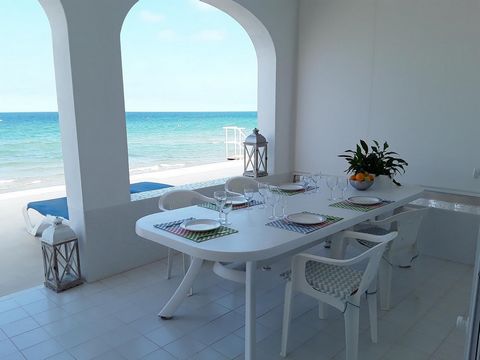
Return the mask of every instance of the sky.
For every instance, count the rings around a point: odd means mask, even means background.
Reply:
[[[126,111],[257,111],[257,60],[254,48],[245,30],[233,19],[226,14],[197,0],[140,0],[128,14],[121,31],[122,59]],[[0,112],[57,111],[51,36],[48,20],[37,0],[0,0]]]

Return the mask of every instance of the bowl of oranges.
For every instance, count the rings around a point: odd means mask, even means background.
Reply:
[[[373,174],[370,174],[366,172],[358,172],[355,174],[350,176],[349,181],[352,186],[356,189],[361,191],[366,190],[372,186],[374,182],[375,178]]]

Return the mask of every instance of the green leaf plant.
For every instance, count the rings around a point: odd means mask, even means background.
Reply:
[[[355,150],[346,150],[344,154],[338,155],[340,157],[345,158],[349,165],[349,166],[345,172],[355,174],[361,172],[365,172],[376,175],[374,176],[384,175],[388,176],[398,187],[402,185],[394,179],[395,175],[401,174],[405,173],[405,167],[409,165],[406,161],[398,157],[398,153],[389,150],[389,145],[385,141],[381,147],[378,141],[373,140],[373,145],[369,146],[364,140],[360,140],[360,144],[357,144]]]

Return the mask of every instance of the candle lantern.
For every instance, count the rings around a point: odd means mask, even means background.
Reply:
[[[267,142],[265,137],[259,133],[259,129],[255,128],[252,133],[245,139],[244,144],[244,176],[252,177],[256,178],[266,176],[268,175],[267,170]]]
[[[67,225],[62,223],[62,218],[56,217],[52,225],[43,231],[41,239],[41,243],[43,256],[45,281],[45,286],[57,292],[60,292],[78,285],[82,284],[79,257],[78,240],[76,235],[72,229]]]

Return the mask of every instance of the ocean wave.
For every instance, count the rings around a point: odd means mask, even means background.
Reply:
[[[37,184],[42,182],[42,180],[34,180],[29,183],[31,184]]]
[[[131,173],[140,172],[145,172],[158,170],[161,168],[157,165],[153,165],[155,166],[150,166],[135,168],[130,170]]]
[[[7,179],[5,180],[0,180],[0,184],[4,184],[11,183],[15,182],[16,179]]]
[[[160,164],[161,167],[169,168],[172,167],[183,167],[186,165],[183,163],[179,163],[175,164]]]

